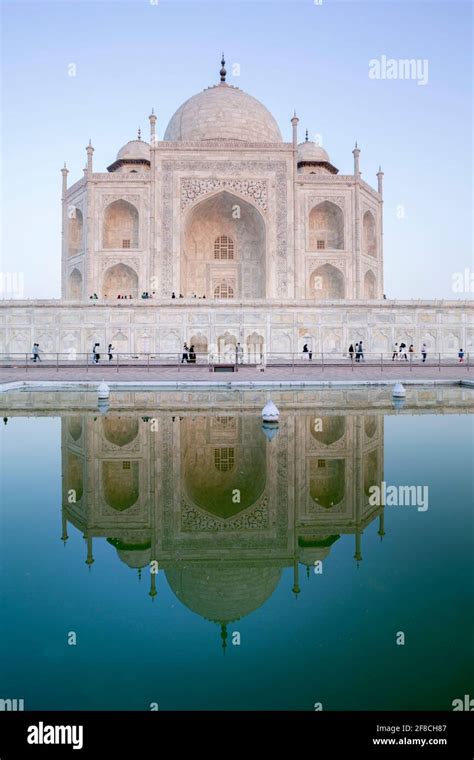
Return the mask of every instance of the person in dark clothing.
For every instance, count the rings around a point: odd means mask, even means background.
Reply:
[[[354,347],[352,343],[349,347],[348,352],[349,356],[351,360],[352,361],[354,357]]]
[[[108,346],[108,351],[107,351],[109,359],[110,362],[113,358],[113,356],[112,351],[115,350],[111,343]]]
[[[183,347],[183,351],[182,355],[181,362],[182,363],[186,362],[187,364],[189,361],[189,349],[186,342],[185,342]]]

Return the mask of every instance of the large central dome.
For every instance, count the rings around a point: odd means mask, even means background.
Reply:
[[[231,140],[261,143],[273,143],[282,142],[282,137],[278,126],[273,116],[262,103],[238,88],[222,82],[195,95],[182,104],[172,117],[167,127],[164,137],[164,141],[198,141]]]

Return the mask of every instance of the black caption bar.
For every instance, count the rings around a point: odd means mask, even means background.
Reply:
[[[295,739],[294,750],[314,741],[314,752],[329,748],[335,752],[359,750],[363,757],[381,757],[452,758],[458,760],[473,760],[473,715],[469,712],[234,712],[37,712],[0,712],[0,760],[16,760],[25,756],[68,758],[96,757],[98,752],[116,753],[116,757],[135,757],[147,748],[166,749],[162,739],[172,739],[178,742],[181,752],[186,746],[186,736],[196,750],[210,739],[209,733],[203,734],[202,729],[213,732],[218,726],[203,726],[209,723],[249,724],[249,738],[241,724],[228,737],[233,748],[244,740],[247,750],[249,739],[256,729],[251,725],[261,721],[275,723],[270,732],[266,732],[266,744],[279,740],[283,732]],[[181,723],[194,724],[187,733],[177,732]],[[310,730],[310,734],[300,734],[301,729]]]

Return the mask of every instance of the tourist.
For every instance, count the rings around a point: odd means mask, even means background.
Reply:
[[[356,342],[355,347],[355,360],[358,364],[360,361],[359,342]]]
[[[422,358],[422,362],[425,363],[427,356],[427,348],[426,343],[423,343],[422,346],[421,352]]]
[[[399,350],[399,356],[400,360],[403,356],[407,362],[408,360],[406,349],[407,348],[405,343],[403,341],[400,343]]]
[[[241,364],[243,363],[243,348],[240,343],[241,342],[238,342],[236,348],[236,363]]]
[[[35,364],[37,360],[41,361],[39,345],[38,343],[34,343],[32,351],[32,359]]]
[[[410,344],[409,349],[408,349],[410,354],[413,354],[414,352],[414,348],[413,344]]]
[[[463,363],[464,359],[464,352],[462,348],[461,347],[458,353],[459,363]]]
[[[99,343],[94,343],[93,350],[93,363],[99,363],[100,358],[100,354],[98,351],[98,349],[100,345]]]
[[[107,352],[108,354],[109,360],[110,362],[113,358],[113,356],[112,351],[115,350],[111,343],[109,343]]]
[[[173,299],[177,298],[176,297],[175,293],[173,290],[171,297]]]
[[[309,354],[308,344],[304,344],[303,349],[303,359],[305,359],[305,354]]]
[[[398,344],[399,343],[395,342],[392,347],[393,354],[392,355],[392,361],[394,361],[396,357],[398,360]]]
[[[182,293],[180,293],[179,296],[180,299],[183,299],[184,297]]]
[[[360,340],[359,345],[359,351],[360,359],[363,361],[365,361],[364,357],[363,348],[363,344],[362,340]]]
[[[182,363],[186,362],[187,364],[189,361],[188,355],[189,353],[189,349],[186,342],[185,342],[183,347],[183,351],[182,355],[181,362]]]
[[[196,363],[196,355],[194,351],[194,344],[190,346],[189,351],[189,362],[192,363]]]
[[[354,347],[352,343],[351,343],[348,350],[348,354],[352,363],[354,356]]]

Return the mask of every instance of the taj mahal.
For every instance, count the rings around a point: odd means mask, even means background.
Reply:
[[[105,172],[94,170],[94,147],[89,140],[84,176],[69,185],[66,164],[62,170],[62,299],[1,302],[0,310],[9,309],[1,334],[8,353],[25,351],[36,339],[44,352],[88,352],[92,343],[111,344],[120,352],[178,352],[184,341],[192,342],[198,352],[223,351],[241,342],[247,362],[257,352],[299,352],[306,342],[314,352],[342,353],[353,340],[364,339],[367,351],[388,352],[398,339],[439,352],[474,349],[474,332],[467,322],[469,306],[466,301],[394,301],[384,297],[383,266],[383,172],[379,169],[374,187],[362,178],[359,146],[353,147],[353,174],[342,175],[324,147],[307,138],[299,139],[297,113],[291,118],[292,142],[284,142],[277,121],[262,103],[229,82],[223,56],[218,82],[185,101],[172,116],[160,140],[157,133],[158,116],[151,111],[149,142],[139,135],[121,148]]]

